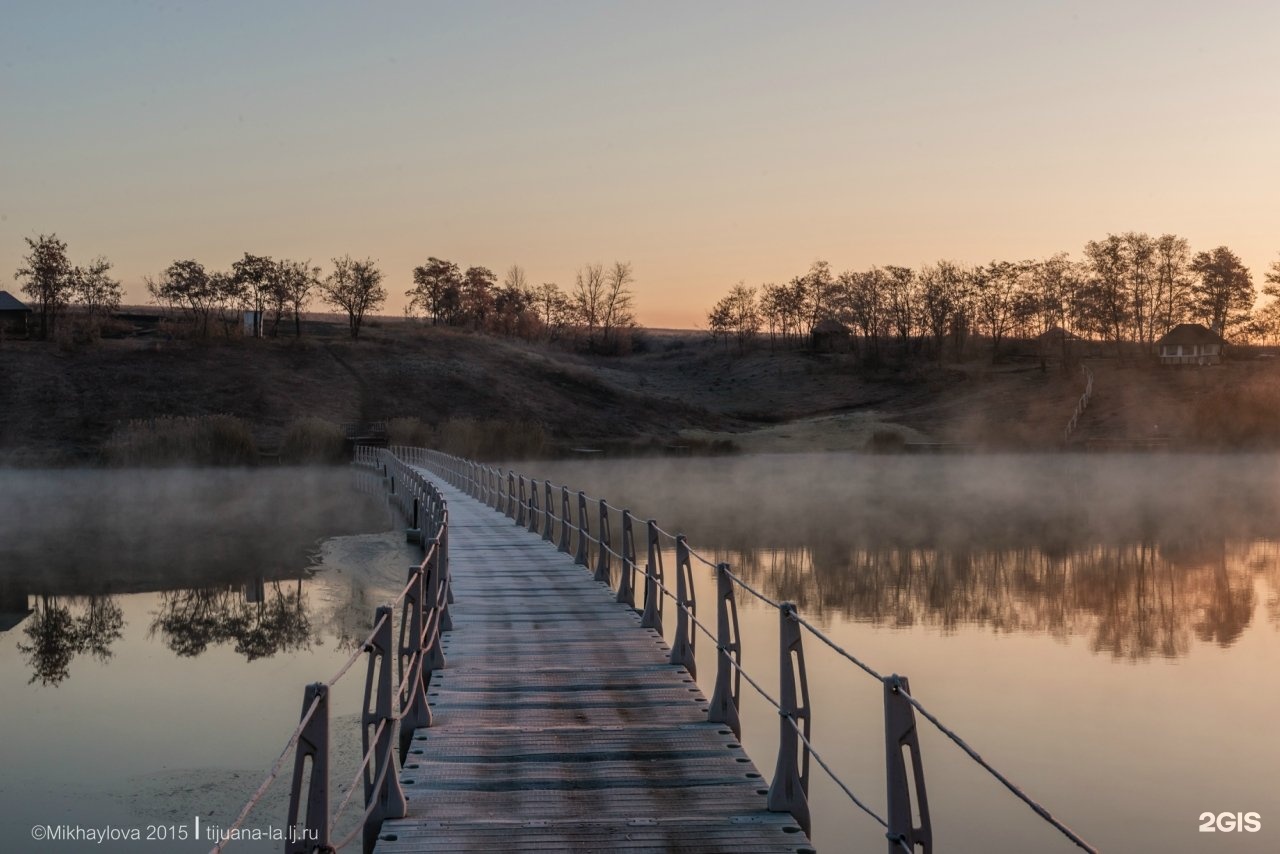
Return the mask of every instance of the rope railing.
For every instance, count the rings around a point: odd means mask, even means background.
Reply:
[[[728,575],[729,579],[743,590],[758,600],[773,608],[778,609],[782,609],[782,604],[749,585],[738,576],[730,572]]]
[[[235,819],[228,827],[222,838],[211,850],[210,854],[219,854],[235,834],[275,781],[283,767],[285,760],[297,744],[302,733],[321,706],[321,700],[317,697],[304,710],[300,722],[289,739],[263,781],[248,800]]]
[[[405,799],[396,769],[404,760],[414,728],[431,725],[425,687],[431,672],[444,666],[441,632],[451,629],[448,607],[451,597],[448,563],[448,509],[440,490],[411,465],[384,449],[356,446],[354,465],[381,473],[389,504],[407,520],[406,538],[423,546],[423,560],[409,568],[407,582],[393,601],[376,609],[371,631],[328,680],[306,686],[301,720],[267,775],[209,854],[219,854],[237,837],[236,833],[279,777],[291,751],[295,759],[289,803],[286,854],[341,850],[362,836],[365,854],[373,850],[383,820],[405,815]],[[363,757],[336,811],[329,812],[330,760],[330,690],[348,674],[362,655],[368,660],[361,719]],[[363,789],[364,809],[356,827],[337,843],[329,842],[357,789]],[[401,608],[399,644],[392,644],[395,608]]]
[[[637,555],[636,517],[630,511],[545,479],[541,480],[432,450],[392,447],[388,453],[429,471],[575,557],[575,562],[594,570],[596,580],[614,587],[614,563],[620,571],[616,579],[617,599],[641,613],[641,624],[662,631],[662,599],[673,601],[677,620],[670,662],[684,665],[695,679],[694,642],[699,632],[716,644],[716,679],[708,709],[708,720],[725,724],[740,738],[740,685],[743,680],[780,714],[779,751],[768,800],[770,810],[791,813],[809,833],[808,770],[811,757],[852,803],[884,827],[891,847],[910,852],[932,850],[932,830],[915,713],[919,713],[1049,825],[1086,852],[1097,850],[989,763],[910,694],[906,676],[882,674],[799,615],[793,603],[776,601],[731,571],[729,564],[708,558],[691,548],[684,536],[664,530],[653,520],[644,521],[646,554],[642,562]],[[882,817],[866,804],[816,750],[809,733],[810,714],[803,642],[806,633],[881,684],[884,697],[887,811]],[[738,589],[780,613],[780,692],[776,698],[743,667],[737,612]],[[714,571],[717,582],[715,631],[697,618],[690,569],[695,562]],[[662,540],[675,543],[677,583],[674,593],[664,576]],[[637,575],[643,582],[644,604],[636,604]],[[1089,382],[1079,410],[1087,406],[1093,377],[1086,367]],[[620,521],[621,546],[616,546],[613,522]],[[570,495],[576,495],[577,519],[573,519]],[[557,514],[553,495],[561,495]],[[590,516],[597,515],[594,534]]]
[[[336,827],[357,786],[361,781],[370,762],[374,760],[378,745],[374,744],[364,754],[361,762],[347,788],[347,794],[334,812],[331,822],[332,827]],[[375,733],[375,742],[385,728],[385,722],[380,722]],[[341,848],[343,845],[335,845],[334,848]]]
[[[953,731],[947,727],[904,689],[898,691],[907,702],[972,759],[986,770],[1015,796],[1022,801],[1044,820],[1061,832],[1064,836],[1083,850],[1096,853],[1096,849],[1050,813],[1045,807],[1033,799],[988,762]]]

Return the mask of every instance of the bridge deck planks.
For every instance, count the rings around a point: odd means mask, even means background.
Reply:
[[[707,699],[683,667],[668,664],[669,649],[657,632],[641,628],[639,616],[552,545],[457,490],[440,485],[449,506],[454,630],[444,636],[446,668],[431,675],[428,690],[434,726],[416,731],[401,775],[409,815],[384,822],[376,850],[382,854],[437,851],[714,852],[811,852],[813,847],[790,815],[766,811],[767,784],[727,727],[706,722]]]

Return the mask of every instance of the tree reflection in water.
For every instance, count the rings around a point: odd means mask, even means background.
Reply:
[[[235,650],[251,661],[283,652],[309,649],[312,643],[311,625],[301,580],[296,580],[296,586],[286,591],[278,580],[267,585],[260,579],[251,587],[226,586],[194,588],[161,593],[160,604],[148,632],[149,638],[159,634],[167,647],[180,656],[193,657],[202,654],[212,645],[234,643]]]
[[[946,548],[888,544],[828,542],[817,548],[728,548],[717,553],[749,581],[762,584],[773,596],[792,601],[819,618],[837,613],[849,619],[901,627],[924,624],[951,631],[965,625],[985,626],[1001,632],[1041,632],[1058,637],[1087,636],[1093,651],[1133,660],[1155,656],[1171,658],[1187,654],[1194,640],[1226,647],[1238,640],[1251,622],[1257,601],[1255,586],[1260,579],[1269,586],[1269,616],[1280,617],[1276,602],[1280,584],[1280,544],[1273,542],[1142,542],[1096,545],[1069,551],[1028,547],[983,550],[953,544]]]
[[[28,684],[58,685],[69,676],[70,666],[76,655],[87,653],[104,662],[112,656],[111,645],[121,637],[124,624],[123,612],[112,596],[69,597],[67,605],[58,596],[40,596],[35,610],[22,629],[29,642],[18,642],[18,649],[27,659],[32,671]],[[72,611],[72,604],[82,611],[77,614]]]

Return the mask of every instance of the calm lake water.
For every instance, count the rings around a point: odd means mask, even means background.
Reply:
[[[374,606],[394,595],[413,555],[400,532],[388,533],[391,519],[379,494],[346,468],[329,470],[0,472],[0,769],[0,851],[208,851],[209,840],[105,843],[32,841],[33,824],[172,828],[229,824],[261,781],[299,718],[305,683],[329,678],[368,632]],[[350,778],[360,755],[357,724],[363,666],[334,689],[335,784]],[[252,828],[284,827],[288,771],[245,825]],[[281,850],[276,844],[236,844],[231,851]]]
[[[724,560],[769,597],[792,601],[838,643],[881,672],[909,675],[913,695],[994,764],[1102,851],[1280,851],[1280,741],[1273,733],[1280,711],[1280,460],[1273,456],[1040,456],[882,457],[851,455],[791,455],[749,458],[533,463],[518,468],[603,497],[688,538],[710,560]],[[924,720],[918,720],[937,850],[1011,852],[1077,850]],[[815,746],[852,789],[883,815],[885,801],[882,689],[877,682],[805,634]],[[855,808],[815,764],[811,792],[815,843],[825,851],[884,851],[883,829]],[[778,618],[774,609],[739,594],[746,670],[776,694]],[[767,778],[774,768],[778,715],[744,683],[744,745]],[[1258,812],[1260,832],[1200,833],[1203,812]],[[701,617],[714,626],[712,574],[694,562]],[[708,689],[714,678],[714,646],[700,637],[699,680]]]
[[[1268,456],[889,457],[798,455],[749,458],[530,463],[520,469],[579,487],[681,532],[710,560],[728,560],[745,579],[773,598],[793,601],[840,644],[883,672],[909,675],[913,694],[987,758],[1103,851],[1280,851],[1280,745],[1271,728],[1280,716],[1280,458]],[[388,525],[385,506],[347,472],[284,470],[0,473],[0,851],[133,850],[137,846],[31,843],[31,824],[162,825],[228,823],[259,782],[298,719],[304,684],[329,677],[367,630],[375,604],[395,594],[414,553]],[[919,723],[937,851],[1009,852],[1075,850],[922,719]],[[853,790],[884,812],[882,693],[878,683],[806,635],[816,747]],[[814,767],[811,794],[815,840],[823,851],[884,851],[883,832]],[[740,595],[745,667],[771,691],[777,683],[777,615],[755,599]],[[358,760],[355,719],[363,674],[358,671],[335,692],[336,782],[348,779]],[[744,684],[744,744],[766,778],[773,771],[778,716]],[[1201,812],[1260,812],[1260,833],[1200,833]],[[248,826],[283,826],[287,774]],[[712,573],[694,564],[702,620],[714,623]],[[714,647],[699,637],[699,681],[709,690],[714,673]],[[141,850],[200,851],[209,845],[159,843]]]

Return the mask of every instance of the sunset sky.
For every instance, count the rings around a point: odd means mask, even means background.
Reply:
[[[1259,285],[1280,244],[1280,2],[681,3],[647,2],[288,3],[0,2],[0,288],[12,290],[27,236],[57,231],[79,264],[101,253],[113,260],[133,302],[145,299],[142,278],[188,256],[222,269],[245,252],[326,262],[335,255],[373,256],[387,273],[388,313],[400,313],[412,267],[432,255],[501,272],[519,262],[531,281],[572,285],[575,268],[592,261],[632,261],[640,320],[650,326],[702,325],[708,305],[732,284],[787,280],[823,257],[837,270],[878,265],[1041,257],[1117,230],[1176,231],[1201,250],[1225,243],[1241,255]]]

